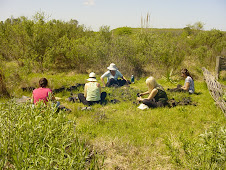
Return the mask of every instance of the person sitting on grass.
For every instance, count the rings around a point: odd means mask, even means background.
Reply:
[[[83,93],[79,93],[78,96],[79,100],[85,105],[89,106],[94,104],[96,103],[100,103],[101,105],[104,101],[106,97],[107,93],[106,92],[102,92],[101,94],[101,87],[99,83],[97,82],[96,78],[96,74],[93,72],[92,71],[89,75],[89,78],[87,79],[88,83],[85,84],[84,91],[84,95]]]
[[[195,91],[194,85],[194,81],[188,70],[185,68],[186,69],[182,69],[181,74],[181,75],[185,80],[184,86],[181,87],[181,89],[185,90],[183,91],[188,91],[190,93],[194,93]]]
[[[47,88],[48,82],[49,81],[45,78],[41,78],[39,81],[39,88],[33,90],[32,97],[34,105],[35,104],[37,104],[37,102],[42,101],[46,104],[50,98],[51,101],[53,101],[55,100],[55,98],[52,93],[52,90],[49,88]]]
[[[172,89],[168,89],[169,91],[174,92],[189,92],[191,94],[195,93],[194,82],[194,81],[188,70],[185,68],[181,70],[181,75],[185,80],[184,86],[181,85],[177,85],[177,88]]]
[[[39,81],[39,88],[33,90],[32,95],[33,104],[37,105],[38,102],[44,102],[46,105],[48,101],[49,103],[49,100],[53,102],[53,103],[55,102],[55,98],[53,94],[51,89],[46,87],[48,86],[48,80],[45,78],[41,78]],[[67,111],[71,111],[72,110],[68,109],[62,105],[61,106],[59,101],[57,101],[56,104],[57,109],[59,109]]]
[[[120,72],[117,68],[115,64],[113,63],[112,62],[108,68],[107,66],[108,71],[104,73],[101,77],[101,81],[102,81],[104,87],[110,87],[112,86],[117,87],[122,86],[129,83],[127,81],[126,79]],[[107,82],[105,85],[104,78],[107,77]],[[122,80],[120,79],[118,79],[118,77],[122,78]]]
[[[157,83],[153,76],[150,77],[146,79],[146,84],[148,87],[148,91],[143,93],[138,93],[138,95],[137,100],[141,102],[149,107],[153,108],[166,106],[168,103],[167,104],[168,99],[167,95],[163,87]],[[148,93],[148,97],[146,98],[142,98],[141,96],[147,95]]]

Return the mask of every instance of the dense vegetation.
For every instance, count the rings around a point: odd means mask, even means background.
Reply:
[[[127,27],[120,28],[110,31],[109,26],[102,26],[98,32],[94,32],[87,29],[83,25],[79,25],[77,20],[71,20],[67,22],[58,20],[48,20],[44,13],[38,13],[31,19],[27,19],[26,17],[12,18],[0,23],[0,59],[3,61],[15,61],[20,67],[18,74],[23,71],[21,74],[34,72],[75,70],[79,73],[87,73],[91,70],[100,73],[104,71],[108,65],[112,62],[116,63],[119,68],[129,75],[141,76],[147,74],[167,75],[172,69],[176,70],[183,66],[191,68],[195,71],[200,72],[200,67],[204,66],[212,70],[215,65],[215,57],[219,55],[225,55],[226,39],[225,32],[217,30],[206,31],[198,30],[198,28],[190,26],[183,29],[156,29],[148,28],[134,29]],[[1,62],[1,68],[5,72],[4,62]]]
[[[221,110],[217,108],[209,93],[205,83],[202,79],[201,66],[207,67],[211,72],[215,66],[215,57],[219,55],[226,55],[226,33],[218,30],[205,31],[201,30],[202,25],[191,25],[181,29],[163,29],[122,27],[112,30],[107,26],[102,26],[98,32],[94,32],[79,24],[77,20],[64,21],[50,20],[42,13],[38,13],[31,19],[24,17],[12,18],[0,23],[0,89],[7,90],[12,98],[8,99],[0,98],[0,168],[5,169],[96,169],[100,168],[115,169],[225,169],[226,149],[225,118]],[[68,87],[80,83],[84,83],[90,71],[97,72],[97,80],[111,62],[115,63],[122,73],[128,78],[133,74],[135,75],[135,84],[121,88],[102,88],[108,93],[107,104],[103,106],[98,104],[92,107],[92,110],[81,111],[82,104],[78,102],[72,103],[66,99],[83,91],[83,87],[71,92],[66,90],[54,95],[61,98],[60,102],[72,110],[71,114],[62,111],[58,112],[52,106],[42,107],[34,107],[29,104],[16,104],[15,99],[23,95],[31,96],[31,92],[22,91],[21,87],[36,86],[39,78],[46,77],[49,81],[50,88]],[[151,109],[144,111],[137,109],[136,94],[142,91],[146,91],[145,78],[151,74],[158,78],[158,82],[166,89],[175,87],[177,83],[182,83],[177,75],[181,67],[186,67],[191,71],[195,80],[195,87],[199,95],[180,94],[167,92],[169,99],[174,98],[178,101],[188,96],[197,106],[191,105]],[[112,99],[118,99],[119,103],[112,103]]]
[[[56,113],[56,108],[49,106],[46,107],[42,105],[34,107],[30,104],[25,104],[19,105],[12,100],[5,103],[0,103],[0,165],[1,169],[73,169],[98,168],[98,164],[96,162],[96,158],[91,148],[87,147],[85,141],[84,141],[77,137],[75,119],[68,119],[66,114],[63,112]]]

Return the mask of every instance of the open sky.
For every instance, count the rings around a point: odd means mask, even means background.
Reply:
[[[193,24],[197,22],[201,22],[205,24],[203,29],[207,30],[216,29],[226,31],[226,0],[0,0],[0,21],[5,21],[7,18],[24,16],[30,19],[38,12],[44,12],[51,19],[58,19],[64,21],[68,21],[71,19],[76,19],[80,25],[84,24],[84,26],[97,32],[101,26],[110,26],[110,29],[127,26],[135,28],[137,27],[141,27],[141,18],[145,16],[149,13],[150,15],[150,28],[184,28],[189,24]]]

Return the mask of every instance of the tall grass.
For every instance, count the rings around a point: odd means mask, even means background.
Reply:
[[[18,105],[13,101],[9,101],[4,103],[0,103],[0,165],[1,169],[83,169],[87,168],[94,169],[98,167],[97,158],[90,147],[87,145],[85,141],[77,137],[77,129],[75,119],[68,119],[66,114],[63,112],[56,112],[55,107],[39,105],[34,107],[33,105],[27,104]]]

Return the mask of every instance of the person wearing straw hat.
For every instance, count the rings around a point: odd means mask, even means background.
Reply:
[[[85,105],[89,105],[88,106],[92,105],[96,103],[103,103],[106,97],[106,92],[102,92],[101,94],[101,87],[99,83],[97,82],[96,78],[96,74],[93,72],[92,71],[89,75],[89,78],[87,79],[88,83],[85,84],[84,91],[84,95],[83,93],[79,93],[78,96],[79,100]]]
[[[108,86],[106,87],[114,86],[116,87],[126,85],[124,84],[128,84],[126,79],[120,72],[114,63],[111,63],[109,67],[107,67],[108,71],[104,73],[101,77],[101,81],[102,81],[104,87]],[[105,85],[104,78],[107,77],[107,82]],[[118,77],[122,78],[122,80],[119,80]]]

